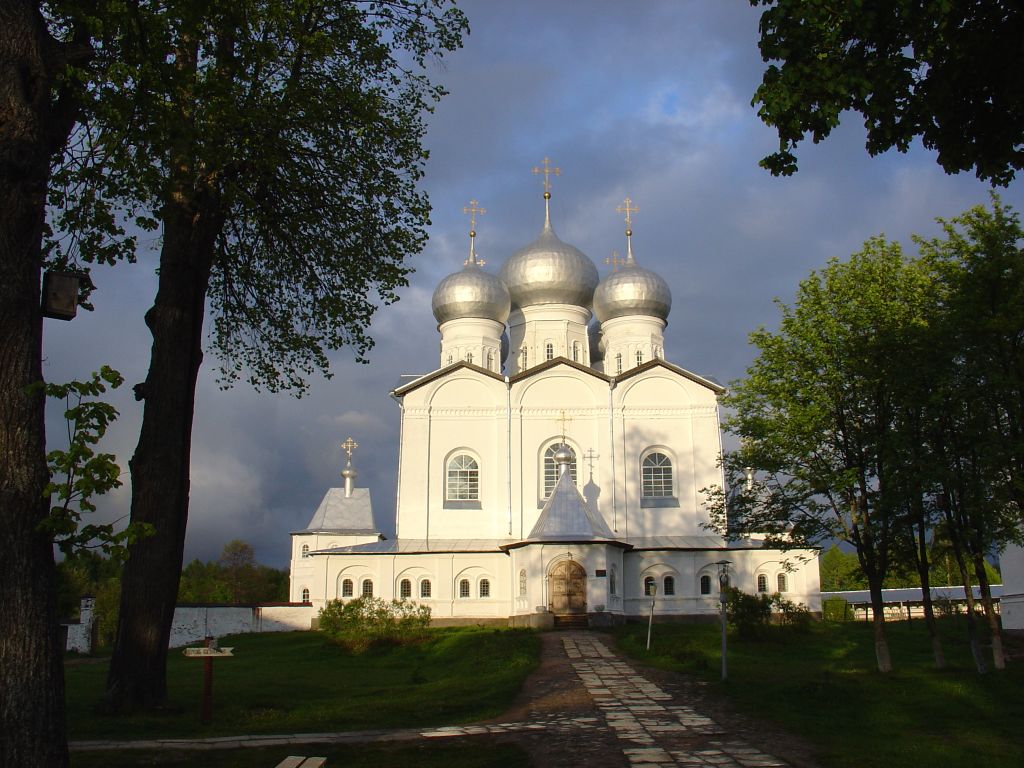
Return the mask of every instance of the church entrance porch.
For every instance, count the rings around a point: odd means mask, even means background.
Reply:
[[[549,596],[549,610],[556,616],[586,616],[587,607],[586,602],[586,575],[582,565],[569,559],[558,563],[552,568],[549,578],[550,587]]]

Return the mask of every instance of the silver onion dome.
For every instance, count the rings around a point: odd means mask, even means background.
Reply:
[[[595,316],[601,323],[614,318],[633,315],[653,316],[667,322],[672,302],[670,290],[665,280],[657,274],[638,265],[631,257],[622,268],[605,277],[594,291],[593,306]]]
[[[463,269],[446,277],[439,283],[432,296],[432,312],[439,325],[456,318],[482,318],[502,323],[507,321],[510,311],[510,294],[501,278],[484,271],[472,258]]]
[[[599,279],[596,268],[591,260],[577,248],[560,240],[547,223],[539,237],[533,242],[516,252],[505,262],[500,271],[500,276],[508,288],[513,306],[520,307],[542,304],[567,304],[589,308]]]

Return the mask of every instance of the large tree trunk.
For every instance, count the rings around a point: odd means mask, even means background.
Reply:
[[[68,765],[64,715],[64,683],[56,601],[56,574],[51,539],[39,524],[49,513],[49,499],[43,496],[49,475],[45,457],[44,394],[37,386],[42,384],[42,319],[40,311],[41,244],[51,155],[63,149],[77,113],[66,97],[53,100],[56,74],[62,71],[71,47],[55,43],[35,3],[16,0],[1,0],[0,5],[0,725],[0,765],[26,768]],[[75,38],[84,56],[89,46]]]
[[[884,615],[884,603],[881,590],[881,579],[869,579],[869,590],[871,599],[873,616],[874,644],[878,671],[884,673],[893,671],[890,651],[885,630]]]
[[[1001,631],[999,616],[996,614],[983,556],[979,554],[973,554],[973,561],[981,595],[984,610],[990,632],[994,668],[998,670],[1005,670],[1005,658],[1002,644]]]
[[[123,576],[117,637],[107,683],[107,704],[114,710],[160,707],[165,702],[167,648],[179,585],[188,511],[191,437],[196,383],[202,359],[202,331],[208,282],[217,238],[223,222],[215,203],[202,193],[189,199],[180,194],[167,203],[163,213],[164,233],[158,291],[154,306],[145,315],[153,339],[150,368],[145,382],[136,387],[136,395],[145,401],[140,438],[130,465],[132,480],[131,521],[153,525],[155,533],[132,544]]]
[[[943,670],[946,666],[946,662],[939,632],[934,612],[934,607],[930,591],[930,566],[927,547],[927,529],[921,496],[917,495],[913,501],[918,519],[916,525],[916,540],[915,563],[918,571],[922,592],[922,600],[925,617],[926,625],[930,638],[936,667]]]
[[[952,512],[947,507],[944,511],[946,515],[948,529],[951,543],[965,593],[965,599],[967,608],[966,616],[969,642],[973,660],[979,674],[985,674],[988,670],[979,642],[975,614],[975,606],[970,575],[966,563],[962,545]]]

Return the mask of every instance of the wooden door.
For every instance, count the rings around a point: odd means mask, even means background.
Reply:
[[[562,561],[552,569],[550,576],[550,608],[553,613],[558,615],[586,613],[586,577],[584,569],[577,563],[573,561]]]

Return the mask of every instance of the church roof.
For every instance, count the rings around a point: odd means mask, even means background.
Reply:
[[[345,546],[313,551],[308,555],[337,554],[364,554],[373,555],[418,554],[457,552],[470,553],[501,552],[500,545],[507,542],[503,540],[490,539],[394,539],[357,545]]]
[[[592,508],[579,492],[568,471],[563,471],[542,510],[538,519],[526,540],[510,545],[517,546],[533,543],[557,543],[584,542],[620,543],[600,514]]]
[[[344,488],[329,488],[306,528],[292,533],[324,532],[373,535],[379,535],[379,530],[375,527],[369,490],[365,488],[353,488],[351,496],[346,498]]]

